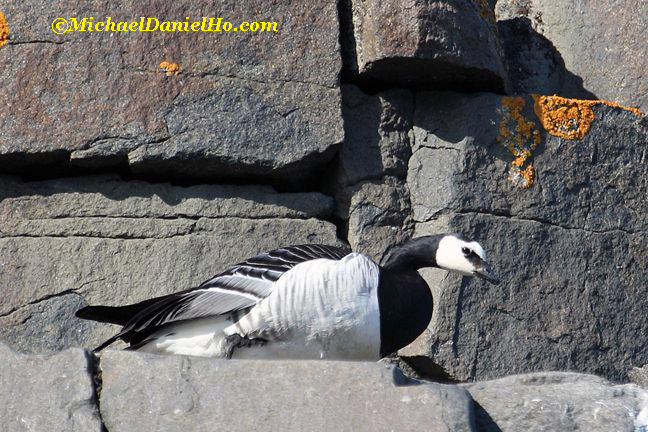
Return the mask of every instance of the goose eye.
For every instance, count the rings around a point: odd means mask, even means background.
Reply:
[[[469,248],[465,247],[462,247],[462,252],[465,256],[469,256],[472,252]]]

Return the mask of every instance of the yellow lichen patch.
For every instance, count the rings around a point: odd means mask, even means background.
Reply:
[[[9,39],[9,27],[4,15],[1,11],[0,13],[0,47],[1,47],[7,44]]]
[[[588,133],[592,123],[595,118],[592,106],[602,104],[626,110],[638,115],[643,115],[638,109],[634,108],[625,107],[613,102],[598,100],[586,100],[570,99],[557,96],[546,96],[532,95],[534,99],[534,110],[538,118],[547,132],[558,137],[570,140],[580,140]]]
[[[515,184],[523,188],[529,188],[533,185],[535,171],[533,167],[530,163],[527,165],[535,149],[540,142],[541,138],[535,122],[527,120],[522,113],[525,103],[523,97],[503,97],[501,101],[501,117],[499,127],[498,141],[508,149],[514,157],[509,170],[509,179]]]
[[[510,170],[509,179],[515,184],[517,184],[523,188],[530,188],[534,183],[535,169],[531,163],[524,169],[519,168]]]
[[[180,67],[178,64],[165,61],[164,61],[160,63],[160,68],[161,68],[165,71],[166,75],[167,76],[178,75],[180,72]]]

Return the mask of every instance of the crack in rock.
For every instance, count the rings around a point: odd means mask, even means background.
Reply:
[[[89,402],[94,406],[101,425],[101,432],[109,432],[105,424],[101,410],[100,401],[103,382],[100,362],[101,362],[100,357],[88,351],[85,351],[85,355],[87,360],[87,372],[88,372],[92,387],[92,397]]]
[[[68,289],[57,293],[49,294],[35,300],[30,301],[5,313],[0,313],[0,318],[4,318],[9,316],[29,306],[35,305],[54,298],[62,297],[68,295],[73,294],[80,295],[77,291],[87,284],[97,281],[90,281],[85,283],[81,287],[77,288]]]
[[[614,233],[621,233],[629,235],[644,234],[646,231],[638,230],[636,231],[619,228],[615,228],[607,230],[594,230],[581,227],[576,227],[560,224],[547,220],[539,218],[523,217],[511,215],[500,214],[492,212],[482,211],[466,210],[460,209],[455,213],[465,215],[479,215],[506,219],[518,222],[533,223],[537,223],[550,226],[561,229],[568,230],[573,230],[586,232],[592,234],[596,234],[600,235]]]

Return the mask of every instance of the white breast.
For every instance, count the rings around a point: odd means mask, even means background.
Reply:
[[[250,337],[268,339],[269,343],[262,347],[237,349],[234,353],[235,358],[251,357],[280,358],[312,358],[374,360],[379,359],[380,341],[380,325],[377,292],[380,267],[367,257],[359,254],[351,254],[339,261],[324,259],[313,260],[299,264],[285,274],[276,282],[271,294],[262,301],[237,323],[225,329],[226,336],[236,333]]]

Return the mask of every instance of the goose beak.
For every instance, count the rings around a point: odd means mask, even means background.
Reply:
[[[489,282],[496,285],[500,283],[500,278],[495,275],[492,271],[488,263],[483,260],[481,269],[473,271],[473,275]]]

